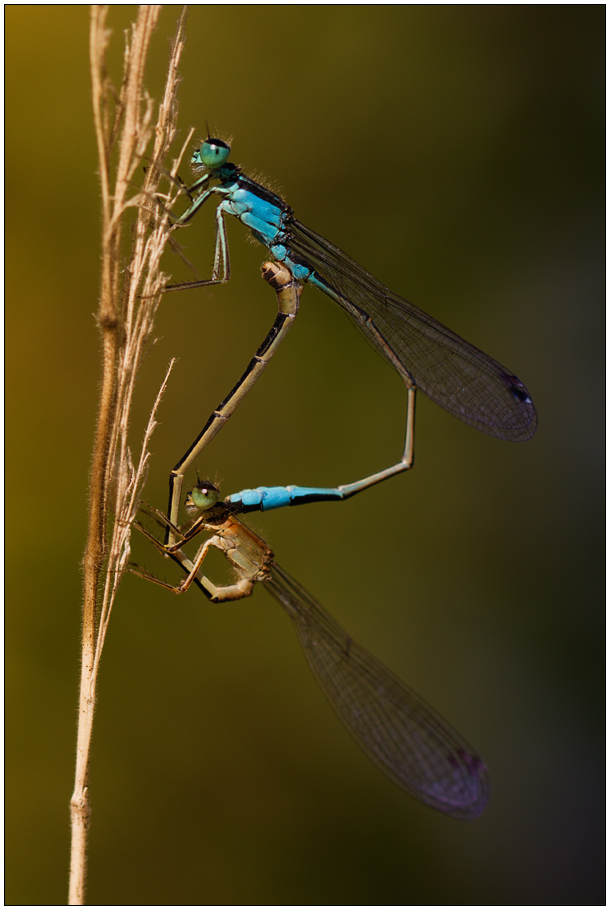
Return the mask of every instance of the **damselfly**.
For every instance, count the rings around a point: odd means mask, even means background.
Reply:
[[[536,411],[526,388],[515,375],[412,304],[393,293],[345,253],[297,220],[283,199],[243,173],[241,168],[229,161],[230,146],[222,140],[208,137],[193,155],[192,165],[205,172],[187,191],[191,198],[199,192],[187,211],[175,221],[178,226],[186,224],[207,200],[216,195],[220,200],[216,210],[216,242],[212,279],[169,286],[168,291],[228,282],[230,275],[230,257],[224,217],[228,214],[238,218],[290,274],[294,290],[285,295],[284,302],[292,296],[290,313],[280,313],[261,349],[273,338],[273,347],[265,351],[266,364],[288,328],[276,327],[281,315],[296,316],[302,283],[311,284],[341,306],[365,335],[399,373],[408,388],[418,387],[431,399],[464,422],[496,438],[517,442],[529,439],[536,430]],[[170,482],[169,520],[176,524],[183,473],[220,425],[207,426],[173,470]],[[228,399],[239,401],[254,382],[248,369]],[[246,383],[244,394],[238,390]]]
[[[243,509],[233,496],[218,503],[218,490],[213,484],[199,483],[187,497],[187,509],[200,515],[183,538],[175,526],[171,531],[180,540],[167,548],[139,525],[140,529],[159,549],[179,563],[188,574],[179,586],[171,586],[138,567],[131,570],[176,593],[184,593],[194,582],[213,603],[240,599],[250,595],[258,582],[282,605],[292,622],[312,673],[339,718],[361,749],[390,780],[421,802],[456,818],[472,820],[482,813],[489,795],[488,772],[482,760],[459,734],[415,693],[345,632],[310,594],[276,564],[272,550],[235,516]],[[217,586],[201,573],[202,564],[211,548],[219,549],[231,564],[238,578],[233,584]],[[211,533],[192,561],[182,552],[181,546],[201,532]],[[152,515],[164,528],[168,520],[156,510]]]

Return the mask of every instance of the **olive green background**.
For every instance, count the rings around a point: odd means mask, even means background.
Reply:
[[[604,7],[598,6],[194,6],[190,13],[180,92],[182,137],[190,126],[233,138],[234,160],[274,181],[303,221],[347,251],[383,281],[499,360],[526,382],[539,410],[539,431],[528,444],[501,443],[463,425],[420,396],[415,470],[343,505],[319,504],[253,519],[283,565],[351,632],[446,716],[484,756],[493,779],[490,805],[477,822],[459,823],[420,805],[390,784],[361,754],[327,706],[307,669],[289,622],[264,590],[237,604],[211,606],[195,590],[180,600],[132,575],[121,586],[104,654],[92,754],[89,904],[588,904],[604,902],[603,877],[603,273]],[[62,904],[66,898],[79,656],[81,577],[90,457],[100,375],[100,345],[94,319],[99,285],[99,189],[90,104],[87,6],[15,6],[7,8],[7,624],[7,893],[10,904]],[[405,394],[398,378],[327,298],[305,289],[300,317],[268,371],[197,465],[228,493],[250,485],[290,483],[335,485],[385,467],[401,455]],[[263,248],[245,243],[243,227],[228,224],[234,276],[229,286],[165,297],[153,347],[141,368],[132,442],[135,448],[169,357],[180,357],[160,412],[146,496],[163,508],[169,471],[240,374],[275,316],[275,297],[259,277]],[[147,86],[159,99],[178,7],[165,7],[151,50]],[[212,208],[179,236],[205,278],[214,253]],[[112,8],[111,72],[118,79],[123,33],[136,7]],[[172,572],[141,541],[135,541],[137,559],[156,572]],[[176,278],[189,276],[169,254],[164,267]]]

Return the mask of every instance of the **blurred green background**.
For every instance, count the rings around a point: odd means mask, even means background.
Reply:
[[[328,708],[307,669],[290,624],[264,589],[240,603],[212,607],[194,591],[180,600],[130,575],[121,586],[103,659],[91,770],[92,819],[88,902],[98,904],[603,904],[603,589],[602,534],[604,259],[604,7],[552,6],[194,6],[190,13],[180,92],[182,138],[190,126],[233,137],[234,160],[274,180],[302,220],[347,251],[383,281],[499,360],[526,382],[539,410],[539,430],[528,444],[506,444],[475,432],[420,397],[415,470],[341,506],[326,503],[253,520],[284,566],[357,638],[451,720],[484,756],[492,775],[492,801],[478,822],[460,823],[424,808],[393,787],[360,753]],[[87,6],[7,7],[7,379],[7,904],[62,904],[66,898],[79,656],[81,561],[85,538],[88,474],[100,375],[99,341],[94,319],[99,285],[99,190],[90,103]],[[327,298],[305,289],[299,320],[264,377],[198,465],[228,492],[261,484],[346,482],[392,463],[401,453],[405,394],[398,378]],[[161,306],[154,347],[141,368],[133,439],[135,448],[169,357],[180,357],[160,412],[146,496],[165,506],[167,473],[240,374],[275,316],[275,297],[257,275],[264,254],[234,221],[228,225],[234,276],[229,286],[168,296]],[[159,99],[178,7],[165,7],[151,49],[148,88]],[[213,254],[213,216],[208,210],[179,238],[206,278]],[[124,29],[136,7],[112,7],[110,66],[118,80]],[[171,571],[137,540],[137,558],[158,572]],[[164,266],[176,279],[189,277],[174,256]]]

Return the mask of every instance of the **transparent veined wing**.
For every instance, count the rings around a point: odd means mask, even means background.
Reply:
[[[296,220],[291,218],[288,228],[290,251],[314,268],[321,283],[337,294],[338,301],[352,317],[365,336],[387,357],[386,344],[419,389],[439,405],[466,423],[490,435],[509,441],[525,441],[534,434],[536,427],[536,412],[528,391],[518,378],[496,361],[463,339],[414,305],[394,294],[366,270],[337,247]]]
[[[282,605],[292,621],[310,668],[329,702],[354,740],[379,769],[398,786],[425,804],[459,819],[474,819],[483,811],[489,796],[488,772],[483,762],[463,738],[415,693],[366,650],[353,641],[311,595],[274,563],[265,586]]]

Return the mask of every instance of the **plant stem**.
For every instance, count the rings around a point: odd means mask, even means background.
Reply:
[[[176,136],[177,68],[184,42],[185,9],[180,16],[170,56],[167,84],[155,127],[152,122],[153,105],[144,87],[144,69],[148,48],[162,8],[157,5],[141,5],[135,23],[126,34],[123,80],[117,97],[106,71],[105,55],[111,33],[105,28],[108,6],[91,7],[90,47],[94,120],[99,159],[102,206],[102,270],[98,322],[102,336],[102,382],[92,461],[87,542],[84,559],[84,584],[82,646],[75,784],[71,802],[72,835],[69,896],[69,905],[84,904],[87,861],[87,836],[90,822],[89,763],[99,663],[113,601],[121,575],[128,560],[130,526],[138,506],[148,456],[147,443],[155,425],[154,416],[159,396],[150,418],[137,468],[133,464],[127,438],[135,375],[150,333],[166,279],[160,270],[160,259],[171,229],[165,210],[153,204],[162,173],[154,164],[163,160]],[[147,169],[143,190],[129,197],[136,170],[154,133],[153,167]],[[122,272],[121,246],[128,208],[137,207],[130,261]],[[109,543],[107,531],[110,499],[115,518]],[[178,191],[170,184],[169,208]],[[113,188],[110,170],[116,155]],[[174,174],[180,160],[174,161]]]

